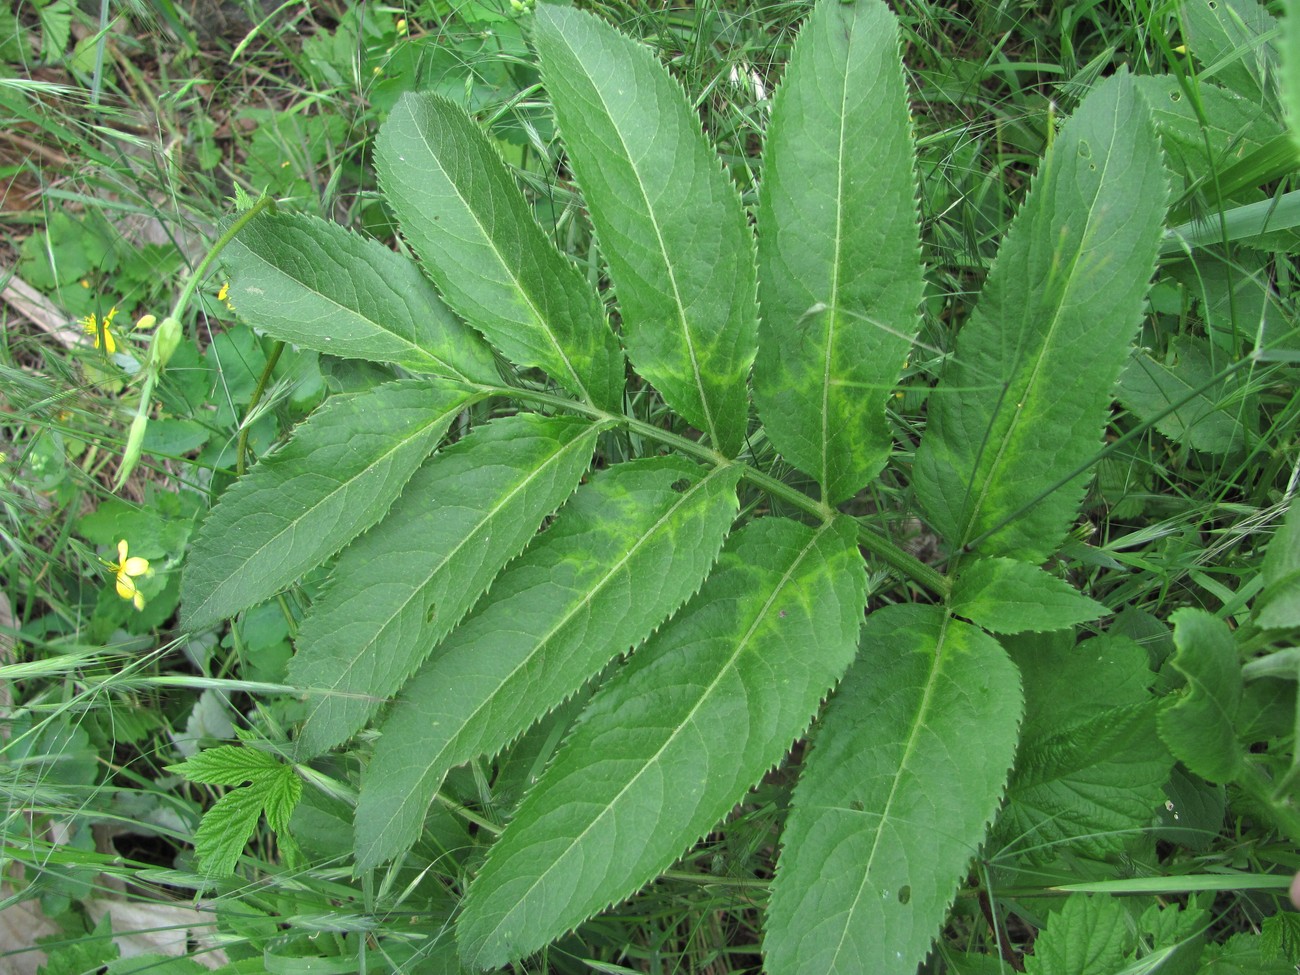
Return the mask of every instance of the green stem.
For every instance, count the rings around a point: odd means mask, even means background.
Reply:
[[[193,294],[220,253],[241,230],[262,211],[274,205],[274,200],[270,196],[264,195],[257,199],[251,207],[239,215],[215,242],[186,282],[175,302],[169,317],[179,320]]]
[[[236,474],[242,476],[246,468],[246,457],[249,428],[249,422],[266,389],[273,371],[282,353],[284,346],[283,341],[276,341],[273,346],[249,403],[238,436],[236,458]]]
[[[712,466],[738,466],[746,481],[795,508],[824,521],[836,515],[835,510],[794,488],[742,462],[734,460],[703,444],[663,430],[649,423],[620,414],[609,413],[593,406],[541,391],[515,387],[475,385],[476,389],[495,395],[505,395],[617,423],[645,438],[663,444]],[[858,541],[860,546],[904,576],[937,596],[946,597],[951,587],[948,579],[941,573],[903,550],[883,535],[858,521]]]

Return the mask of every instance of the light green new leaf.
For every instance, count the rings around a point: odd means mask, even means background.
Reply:
[[[358,867],[365,868],[402,853],[416,838],[426,810],[449,769],[484,753],[493,755],[590,679],[611,659],[641,642],[697,589],[712,565],[738,509],[735,487],[740,470],[724,466],[709,473],[689,462],[668,457],[623,463],[600,474],[565,506],[549,529],[494,584],[489,597],[438,648],[436,654],[406,686],[388,718],[365,777],[356,816]]]
[[[954,582],[949,604],[952,612],[996,633],[1012,634],[1029,631],[1044,632],[1063,629],[1079,623],[1096,619],[1109,613],[1106,607],[1081,593],[1065,581],[1033,565],[1005,558],[990,558],[964,563]]]
[[[865,603],[865,573],[852,520],[838,519],[814,529],[775,517],[754,522],[731,538],[716,568],[694,600],[632,656],[630,664],[599,691],[551,766],[525,798],[470,888],[457,930],[462,956],[469,964],[487,968],[530,953],[653,878],[727,813],[805,730],[820,701],[852,661]]]
[[[1025,680],[1026,716],[1015,767],[1007,791],[1007,801],[995,831],[1000,844],[1035,864],[1051,860],[1066,846],[1098,859],[1122,850],[1130,835],[1151,825],[1173,762],[1156,732],[1157,702],[1148,691],[1155,675],[1148,669],[1146,651],[1130,639],[1110,636],[1091,639],[1075,647],[1072,634],[1065,630],[1058,635],[1004,638]]]
[[[1260,627],[1271,628],[1300,627],[1300,504],[1292,502],[1282,526],[1268,543],[1261,571],[1264,588],[1254,604],[1255,620]]]
[[[734,456],[746,433],[747,411],[746,379],[755,351],[757,321],[754,242],[739,198],[680,88],[650,51],[588,13],[544,3],[536,8],[535,42],[569,160],[584,194],[619,299],[623,336],[632,362],[672,408],[708,435],[715,447]]]
[[[384,521],[341,554],[329,585],[302,622],[287,680],[307,693],[312,705],[295,744],[300,760],[347,739],[400,687],[444,635],[456,626],[504,565],[531,541],[540,523],[570,495],[590,463],[601,425],[582,419],[524,414],[494,420],[434,457],[418,471]]]
[[[1188,34],[1192,52],[1204,67],[1206,76],[1236,92],[1252,103],[1276,108],[1276,90],[1278,59],[1275,43],[1278,23],[1259,0],[1185,0],[1177,7]]]
[[[275,338],[331,355],[394,363],[419,372],[483,383],[500,382],[491,351],[479,335],[459,321],[439,298],[433,286],[413,262],[338,225],[304,215],[276,214],[255,219],[228,244],[221,257],[230,273],[232,302],[244,318]]]
[[[480,128],[458,105],[432,93],[409,93],[398,103],[376,139],[376,166],[382,186],[405,235],[448,304],[518,365],[539,367],[570,392],[603,409],[620,413],[624,371],[622,353],[607,321],[601,301],[580,271],[556,248],[538,223],[498,152]]]
[[[256,749],[230,745],[223,745],[206,749],[183,762],[166,767],[166,771],[182,775],[188,782],[234,786],[276,774],[285,766],[271,754]]]
[[[1208,341],[1190,336],[1182,336],[1174,340],[1167,365],[1144,353],[1136,354],[1120,378],[1118,391],[1119,399],[1141,419],[1155,422],[1156,429],[1171,439],[1198,450],[1224,455],[1244,448],[1248,434],[1256,431],[1257,404],[1242,397],[1240,380],[1231,375],[1215,381],[1215,376],[1225,363],[1221,361],[1216,365],[1211,358],[1211,347]],[[1177,403],[1182,403],[1171,413],[1167,411]]]
[[[829,504],[851,497],[882,469],[893,445],[884,405],[902,369],[919,322],[918,310],[923,288],[913,142],[895,17],[881,0],[860,0],[852,5],[822,0],[800,33],[775,101],[765,148],[759,214],[759,292],[762,315],[755,371],[755,399],[767,434],[786,459],[817,479]]]
[[[1192,772],[1211,782],[1229,783],[1241,769],[1241,748],[1237,745],[1236,716],[1242,700],[1243,684],[1240,661],[1232,633],[1226,623],[1203,610],[1187,607],[1175,611],[1170,618],[1174,625],[1174,642],[1178,650],[1169,663],[1188,680],[1185,690],[1165,707],[1159,717],[1159,733],[1175,757]]]
[[[239,858],[256,829],[262,813],[265,791],[255,786],[247,786],[226,792],[204,815],[194,838],[195,852],[204,874],[211,876],[228,876],[233,873]]]
[[[1018,673],[997,641],[973,627],[949,617],[938,606],[894,606],[872,613],[863,632],[861,652],[828,709],[793,797],[767,914],[764,954],[769,975],[816,975],[820,973],[912,975],[923,960],[997,808],[1015,752],[1022,702]]]
[[[1122,903],[1114,897],[1078,893],[1071,895],[1057,912],[1052,914],[1035,942],[1033,954],[1025,959],[1025,970],[1028,975],[1115,975],[1136,946],[1137,937],[1131,926],[1131,921]]]
[[[917,493],[934,527],[955,547],[976,546],[983,553],[1041,563],[1055,552],[1074,518],[1085,489],[1086,475],[1074,476],[1059,490],[1054,485],[1085,467],[1098,450],[1114,387],[1140,319],[1161,231],[1167,191],[1158,145],[1145,107],[1126,73],[1109,78],[1091,92],[1059,133],[1025,203],[1007,233],[971,320],[963,327],[942,381],[929,398],[929,421],[914,468]]]
[[[233,485],[208,514],[190,549],[181,583],[183,626],[192,631],[207,627],[275,594],[330,556],[381,518],[407,481],[443,437],[453,419],[478,397],[462,390],[437,389],[427,381],[392,382],[360,393],[334,396],[295,429],[292,439]]]

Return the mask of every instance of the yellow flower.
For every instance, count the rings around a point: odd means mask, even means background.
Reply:
[[[109,567],[116,573],[116,591],[121,598],[131,601],[137,610],[143,610],[145,600],[134,582],[134,578],[148,574],[151,569],[148,560],[140,557],[128,557],[128,542],[123,539],[118,542],[119,561]]]
[[[94,336],[94,348],[101,348],[101,343],[109,355],[115,354],[117,347],[116,340],[111,331],[111,325],[117,310],[115,305],[104,318],[101,324],[94,312],[82,319],[82,324],[85,331]]]
[[[233,311],[234,309],[233,303],[230,299],[229,295],[230,287],[228,281],[223,283],[217,295],[217,300],[225,305],[227,309]]]

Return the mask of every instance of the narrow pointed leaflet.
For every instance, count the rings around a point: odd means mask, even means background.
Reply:
[[[852,5],[822,0],[801,32],[777,95],[764,150],[758,226],[759,282],[762,317],[755,371],[755,399],[768,436],[786,459],[817,479],[829,504],[851,497],[883,468],[893,444],[884,409],[919,325],[919,305],[923,287],[913,143],[895,17],[881,0],[860,0]]]
[[[417,472],[385,520],[347,549],[339,559],[330,584],[303,621],[289,669],[289,681],[306,692],[312,705],[295,744],[301,760],[340,742],[359,730],[384,700],[397,691],[443,636],[457,625],[502,567],[531,541],[540,523],[570,495],[589,465],[600,426],[584,420],[523,414],[489,422],[432,459]]]
[[[590,212],[619,302],[624,340],[637,371],[651,382],[671,407],[709,436],[714,447],[733,457],[743,442],[748,414],[746,381],[755,350],[757,320],[754,243],[737,191],[724,172],[682,90],[648,49],[624,36],[594,16],[569,7],[541,3],[536,10],[535,41],[565,147]]]
[[[576,493],[546,532],[500,576],[474,613],[445,639],[393,706],[364,778],[356,816],[358,866],[364,868],[402,853],[416,838],[427,809],[448,770],[482,754],[492,756],[573,693],[615,657],[640,643],[697,589],[712,566],[737,510],[737,468],[723,467],[707,472],[695,464],[672,457],[628,462],[602,472]]]
[[[769,904],[764,942],[765,970],[772,975],[859,975],[912,975],[924,959],[998,805],[1015,752],[1022,700],[1017,670],[995,639],[931,606],[891,606],[871,614],[863,631],[861,655],[829,706],[793,797]]]
[[[557,250],[539,224],[499,154],[479,126],[454,103],[428,92],[403,96],[380,131],[376,144],[376,165],[384,190],[402,229],[447,303],[517,365],[539,367],[569,392],[605,410],[621,412],[624,360],[599,298],[575,265]]]
[[[1115,384],[1139,324],[1159,241],[1168,192],[1158,144],[1147,112],[1128,75],[1123,72],[1097,85],[1062,129],[1000,249],[971,320],[963,326],[942,381],[929,398],[929,421],[915,461],[916,490],[930,521],[953,547],[976,546],[982,554],[1042,563],[1054,553],[1067,532],[1081,502],[1088,477],[1079,473],[1057,490],[1054,485],[1084,468],[1098,450]]]
[[[249,224],[228,245],[221,258],[231,276],[231,296],[241,315],[275,338],[331,355],[394,363],[418,372],[488,384],[500,382],[491,351],[481,337],[453,315],[415,263],[378,243],[331,223],[304,215],[280,213],[263,215]]]
[[[183,623],[189,631],[203,628],[268,598],[325,560],[382,517],[409,479],[442,438],[455,417],[478,397],[463,390],[440,390],[425,381],[399,381],[358,393],[334,396],[296,428],[290,442],[261,461],[225,493],[202,524],[182,578]]]
[[[783,519],[765,517],[730,538],[717,567],[694,599],[632,656],[630,663],[599,691],[550,767],[526,797],[470,887],[457,931],[462,957],[468,964],[489,968],[526,955],[654,878],[729,811],[806,729],[820,702],[852,661],[865,603],[865,573],[852,520],[837,519],[814,529]]]

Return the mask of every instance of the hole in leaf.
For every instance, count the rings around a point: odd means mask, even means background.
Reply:
[[[910,903],[911,891],[910,885],[903,885],[899,890],[897,895],[899,903],[904,905]]]

